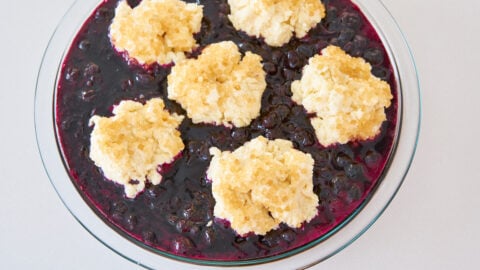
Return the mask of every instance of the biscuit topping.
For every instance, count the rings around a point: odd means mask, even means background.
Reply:
[[[202,6],[192,3],[188,4],[179,0],[144,0],[136,7],[132,9],[125,0],[120,2],[116,9],[116,13],[110,28],[110,38],[113,44],[118,51],[128,53],[129,57],[136,59],[141,64],[151,64],[157,62],[160,64],[167,64],[178,61],[185,58],[185,52],[191,52],[197,45],[195,40],[193,34],[200,31],[202,16],[203,18]]]
[[[214,216],[230,221],[232,228],[241,235],[251,232],[262,235],[275,228],[282,222],[292,227],[300,227],[302,223],[310,221],[317,213],[318,198],[313,192],[313,185],[312,180],[314,159],[309,155],[295,149],[290,141],[279,139],[270,141],[263,137],[257,137],[232,152],[222,152],[216,148],[211,148],[210,152],[213,156],[207,175],[212,182],[212,192],[216,202],[214,209]]]
[[[355,58],[348,55],[340,48],[334,46],[330,46],[322,50],[322,55],[317,55],[311,58],[308,65],[304,67],[301,80],[294,81],[291,87],[293,95],[292,99],[296,102],[303,105],[308,112],[317,115],[310,120],[315,129],[317,137],[320,143],[325,146],[336,143],[346,143],[353,140],[364,140],[375,137],[379,133],[382,122],[386,120],[385,109],[390,106],[392,97],[391,90],[388,83],[377,78],[371,74],[371,66],[361,58]]]
[[[168,98],[180,103],[194,123],[212,123],[219,125],[243,127],[249,125],[252,120],[260,115],[261,98],[266,86],[265,73],[262,67],[260,56],[247,51],[243,58],[237,47],[232,41],[225,41],[207,46],[197,59],[188,59],[179,63],[173,67],[171,73],[168,77]]]
[[[171,163],[174,159],[183,149],[184,145],[177,128],[184,117],[164,111],[164,102],[159,98],[155,98],[148,101],[145,105],[132,101],[123,101],[113,109],[114,116],[108,117],[93,116],[89,122],[95,126],[90,138],[90,157],[103,172],[105,177],[125,187],[126,197],[133,198],[144,189],[147,180],[153,184],[159,184],[162,177],[157,169],[159,165]]]
[[[266,43],[272,46],[281,46],[289,41],[295,32],[296,37],[301,38],[305,36],[309,30],[319,23],[325,15],[325,8],[320,0],[228,0],[231,11],[229,18],[236,29],[245,31],[247,34],[259,37],[264,37]]]

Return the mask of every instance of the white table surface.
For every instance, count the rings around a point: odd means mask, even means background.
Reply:
[[[416,158],[403,186],[393,202],[380,219],[358,240],[346,249],[313,269],[480,269],[480,141],[480,45],[480,1],[468,0],[421,1],[407,0],[383,0],[397,20],[409,41],[417,61],[423,94],[423,118],[422,129]],[[34,132],[33,109],[35,82],[42,54],[56,25],[73,0],[21,0],[17,1],[1,0],[0,19],[0,213],[0,269],[137,269],[138,267],[117,255],[97,241],[77,223],[60,201],[46,176],[37,151]]]

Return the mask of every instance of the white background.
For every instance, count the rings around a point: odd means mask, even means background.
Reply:
[[[383,0],[402,28],[413,50],[419,70],[423,95],[423,124],[417,154],[406,181],[391,205],[379,220],[358,240],[342,252],[313,269],[480,269],[480,136],[480,21],[480,1],[472,0]],[[36,147],[33,118],[33,106],[35,82],[42,54],[56,25],[73,0],[24,1],[0,0],[0,247],[0,269],[138,269],[135,265],[118,256],[89,235],[71,216],[55,193],[43,169]]]

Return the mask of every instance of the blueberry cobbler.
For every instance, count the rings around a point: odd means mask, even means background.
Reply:
[[[376,32],[355,4],[347,0],[202,0],[192,1],[170,0],[104,0],[78,31],[64,59],[56,91],[55,118],[59,145],[73,184],[95,213],[121,235],[149,250],[197,261],[246,261],[280,255],[323,239],[345,222],[366,202],[381,179],[391,154],[396,130],[397,95],[391,62]]]

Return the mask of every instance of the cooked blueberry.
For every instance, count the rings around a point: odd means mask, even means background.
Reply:
[[[266,128],[272,128],[276,126],[281,120],[281,119],[277,113],[275,112],[270,112],[264,116],[262,120],[262,125]]]
[[[171,243],[171,248],[173,252],[180,254],[184,254],[194,248],[194,245],[192,241],[188,238],[184,236],[177,236]]]
[[[291,242],[295,240],[296,236],[296,235],[292,230],[288,229],[286,230],[285,230],[281,233],[281,237],[287,242]]]
[[[226,3],[220,3],[219,6],[219,10],[221,13],[228,14],[230,13],[230,8],[228,4]]]
[[[345,43],[342,47],[342,48],[345,52],[350,53],[352,51],[353,51],[354,46],[353,46],[352,42],[349,42]]]
[[[96,11],[95,15],[95,19],[98,21],[102,22],[107,21],[113,18],[113,11],[109,9],[105,8],[100,8]]]
[[[326,16],[326,21],[329,22],[330,22],[338,17],[338,9],[334,6],[329,6],[327,7]]]
[[[125,220],[127,224],[130,228],[131,229],[135,228],[138,223],[138,219],[136,215],[134,214],[129,214],[126,216],[126,220]]]
[[[65,79],[69,81],[74,81],[78,79],[80,75],[80,73],[79,69],[75,68],[68,68],[65,74]]]
[[[293,137],[293,133],[297,130],[298,126],[290,122],[289,122],[284,125],[282,125],[282,127],[283,131],[292,135]]]
[[[83,40],[78,44],[78,48],[83,51],[84,51],[88,50],[91,46],[91,44],[89,40]]]
[[[316,193],[318,196],[320,201],[325,202],[329,200],[334,196],[335,196],[334,191],[333,193],[332,188],[329,187],[324,185],[325,186],[322,186],[320,190]]]
[[[264,64],[263,67],[266,72],[271,75],[276,73],[277,72],[277,68],[276,68],[275,64],[268,62]]]
[[[156,242],[156,234],[154,232],[147,230],[142,233],[143,238],[146,243],[148,243],[152,244]]]
[[[273,91],[275,95],[284,96],[289,96],[291,95],[290,86],[288,85],[278,85],[273,88]]]
[[[207,227],[203,232],[202,236],[204,241],[207,245],[210,245],[214,243],[215,239],[215,233],[213,228],[211,227]]]
[[[121,87],[123,90],[127,90],[132,88],[133,84],[133,81],[130,79],[128,79],[121,82]]]
[[[345,208],[345,203],[340,199],[333,199],[329,204],[329,209],[334,213],[339,212]]]
[[[332,38],[330,42],[331,44],[335,46],[341,47],[345,44],[344,43],[340,43],[342,42],[336,37],[334,38]]]
[[[166,178],[162,180],[161,185],[161,186],[167,190],[170,190],[174,188],[174,184],[171,178]]]
[[[213,145],[219,146],[222,145],[226,144],[229,142],[229,138],[227,137],[230,137],[228,133],[224,130],[220,131],[217,131],[213,134],[212,134],[210,139]]]
[[[278,50],[274,50],[276,51],[273,51],[271,55],[272,59],[273,62],[278,65],[279,64],[281,64],[283,60],[284,55],[282,51]]]
[[[89,153],[90,151],[88,147],[82,147],[80,152],[85,158],[89,158]]]
[[[351,185],[348,191],[348,199],[351,201],[355,201],[360,200],[364,191],[363,185],[360,183],[355,183]]]
[[[221,21],[228,21],[228,19],[227,14],[223,13],[219,13],[218,15],[218,19]],[[219,27],[220,28],[224,28],[225,26],[224,24]],[[221,36],[217,33],[215,33],[219,36],[217,37]]]
[[[352,12],[344,12],[344,13],[340,15],[341,24],[356,31],[360,29],[363,23],[361,18],[358,13]]]
[[[364,36],[358,34],[354,36],[353,42],[354,48],[358,50],[363,50],[367,47],[369,42],[367,38]]]
[[[317,41],[314,45],[315,50],[314,54],[317,54],[321,52],[321,50],[322,50],[328,46],[329,46],[329,43],[325,40],[319,40],[321,41]]]
[[[113,211],[118,213],[120,214],[124,214],[128,209],[128,207],[124,202],[120,201],[117,201],[113,203],[112,206]]]
[[[190,203],[186,205],[182,211],[182,214],[183,218],[187,219],[191,219],[196,213],[198,211],[195,206],[194,204]]]
[[[152,73],[151,73],[155,78],[156,80],[160,81],[164,80],[167,76],[167,73],[170,73],[171,69],[171,67],[163,67],[159,65],[155,64],[152,69]]]
[[[87,87],[91,87],[94,86],[95,82],[94,77],[92,77],[88,79],[85,83],[85,84]]]
[[[147,187],[146,193],[149,197],[153,198],[157,198],[158,197],[163,193],[166,191],[161,187],[157,185],[151,185],[148,189]]]
[[[297,47],[296,51],[301,55],[308,58],[314,55],[315,53],[315,48],[311,46],[307,45],[301,45]]]
[[[94,90],[93,89],[89,89],[87,90],[83,90],[81,93],[81,98],[85,101],[91,101],[95,96],[96,95]]]
[[[210,157],[209,149],[209,145],[207,143],[198,141],[191,141],[188,145],[188,149],[190,153],[190,154],[202,160],[208,160]]]
[[[275,234],[275,232],[271,232],[269,233],[263,237],[259,237],[259,241],[264,245],[265,245],[269,248],[272,248],[278,245],[280,241],[280,236]]]
[[[283,71],[283,75],[285,79],[285,80],[290,81],[294,80],[296,76],[296,72],[290,69],[286,68],[284,68]]]
[[[246,42],[241,42],[243,43],[239,43],[238,46],[242,52],[252,51],[253,49],[252,45]]]
[[[280,121],[284,120],[290,113],[290,108],[288,106],[284,105],[279,105],[275,107],[275,112],[278,116]]]
[[[350,163],[345,166],[345,172],[348,177],[352,178],[356,178],[362,175],[363,175],[363,169],[362,165],[354,163]]]
[[[167,221],[170,225],[175,226],[180,219],[175,215],[171,214],[168,214],[167,213],[166,218]]]
[[[212,196],[211,201],[213,201],[213,203],[207,204],[209,208],[206,212],[205,215],[205,220],[207,220],[208,221],[213,219],[214,218],[213,209],[212,209],[214,204],[215,204],[213,197]]]
[[[321,151],[315,152],[311,154],[315,161],[315,166],[324,168],[323,167],[330,161],[330,155],[329,151],[325,150]]]
[[[236,236],[234,240],[234,242],[238,244],[243,243],[245,243],[247,239],[244,237],[240,236]]]
[[[305,110],[303,106],[296,105],[298,106],[294,106],[291,110],[291,114],[294,116],[300,116],[304,114],[305,114]]]
[[[243,141],[247,140],[249,136],[248,130],[244,128],[240,128],[232,131],[231,136],[234,140]]]
[[[169,204],[169,206],[173,209],[178,209],[180,206],[182,202],[182,201],[178,196],[174,196],[174,197],[170,199]]]
[[[153,82],[154,81],[154,77],[152,75],[145,73],[138,73],[137,75],[136,73],[135,80],[139,83],[145,85],[147,85]]]
[[[328,23],[328,31],[334,33],[339,32],[342,28],[342,26],[341,19],[337,18],[333,19]]]
[[[179,233],[183,233],[181,232],[188,232],[190,229],[189,225],[187,220],[183,219],[180,219],[176,222],[175,227]]]
[[[334,171],[327,167],[315,167],[314,170],[314,176],[318,178],[318,180],[327,181],[332,180],[334,176]]]
[[[376,66],[372,68],[372,74],[377,77],[385,81],[388,81],[390,78],[391,74],[390,70],[387,69],[383,67],[377,66]]]
[[[314,136],[309,132],[305,130],[299,130],[297,131],[296,131],[293,138],[295,142],[302,146],[310,146],[314,144],[315,142]]]
[[[343,44],[345,44],[353,39],[356,33],[353,29],[347,28],[342,30],[341,29],[339,36],[338,35],[338,40]]]
[[[334,162],[335,160],[335,165],[339,167],[339,168],[343,168],[349,164],[352,163],[352,158],[345,153],[344,152],[340,152],[338,153],[337,153]]]
[[[282,133],[280,130],[276,129],[266,129],[264,135],[265,137],[270,140],[273,140],[281,138],[283,134]]]
[[[313,182],[314,183],[313,192],[318,195],[320,194],[322,190],[322,186],[318,178],[314,177]],[[321,198],[318,199],[321,200]]]
[[[95,75],[99,73],[100,73],[100,69],[98,65],[94,63],[89,63],[85,66],[84,71],[84,76],[90,76]]]
[[[133,99],[137,102],[139,102],[143,104],[146,102],[146,98],[144,94],[141,94],[137,97]]]
[[[207,187],[209,183],[209,181],[207,177],[201,177],[200,180],[200,184],[202,188]]]
[[[72,127],[72,121],[68,120],[70,119],[67,119],[63,120],[60,124],[60,128],[65,131],[67,131],[71,129]]]
[[[195,235],[199,234],[200,230],[200,227],[196,225],[192,225],[190,228],[189,232],[191,235]]]
[[[364,59],[373,65],[378,65],[384,62],[384,55],[382,51],[379,49],[375,48],[371,48],[366,51],[365,52],[363,55]]]
[[[368,151],[364,159],[366,165],[370,168],[374,168],[378,167],[379,163],[381,159],[381,155],[378,152],[374,151]]]
[[[333,190],[335,193],[336,194],[340,193],[340,191],[341,191],[348,187],[348,183],[349,181],[347,176],[343,174],[337,174],[332,178],[331,182]]]
[[[302,67],[302,61],[299,56],[297,52],[292,50],[287,53],[288,64],[290,68],[295,69],[300,67],[301,65]]]
[[[259,135],[258,134],[259,131],[263,131],[265,129],[262,123],[261,119],[256,119],[251,122],[252,133],[252,137],[255,137],[255,134]]]
[[[212,28],[212,25],[209,19],[205,17],[202,19],[202,23],[200,33],[199,32],[196,36],[196,38],[203,42],[212,38],[214,34],[214,32]],[[198,53],[201,51],[195,51],[194,50],[193,55],[198,56]]]

